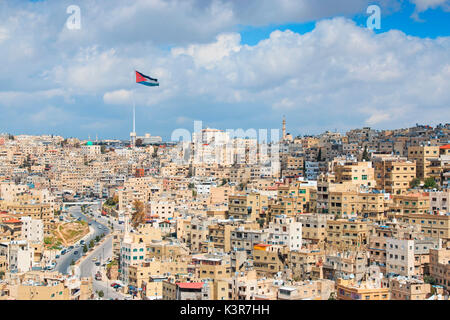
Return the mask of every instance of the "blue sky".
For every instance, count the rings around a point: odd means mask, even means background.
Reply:
[[[351,128],[367,126],[379,129],[413,126],[416,122],[434,124],[450,122],[450,2],[443,0],[392,0],[370,1],[363,0],[333,1],[286,0],[282,1],[256,0],[241,1],[237,0],[139,0],[128,2],[118,0],[40,1],[32,0],[28,2],[13,0],[0,3],[0,103],[0,131],[16,134],[59,134],[65,136],[111,138],[127,138],[131,127],[131,110],[133,94],[136,101],[138,118],[136,122],[138,134],[150,133],[168,139],[175,128],[185,128],[192,131],[194,120],[201,120],[205,126],[223,129],[268,129],[280,127],[282,115],[286,115],[288,131],[294,134],[314,134],[329,130],[345,131]],[[375,3],[381,7],[381,30],[366,29],[366,7]],[[68,16],[65,9],[72,4],[80,6],[81,30],[69,30],[65,25]],[[161,87],[149,88],[134,84],[133,68],[159,79]]]

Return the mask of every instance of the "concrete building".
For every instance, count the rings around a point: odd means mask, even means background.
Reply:
[[[414,265],[414,240],[406,240],[400,239],[388,238],[386,241],[386,272],[409,277],[414,275],[415,270]]]

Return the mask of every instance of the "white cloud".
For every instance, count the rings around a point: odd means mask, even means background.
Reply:
[[[441,6],[444,8],[450,8],[449,5],[450,4],[449,0],[409,0],[416,5],[416,9],[418,12],[422,12],[427,10],[431,8],[432,9],[436,9],[436,8]]]
[[[422,119],[423,111],[427,109],[427,121],[441,122],[450,117],[450,39],[446,37],[433,40],[411,37],[397,31],[376,34],[341,17],[318,22],[314,30],[303,35],[290,31],[275,31],[267,38],[254,45],[243,45],[236,26],[308,21],[334,15],[358,12],[364,14],[369,1],[355,0],[340,2],[333,0],[316,1],[284,0],[277,2],[266,0],[232,1],[172,0],[136,1],[132,4],[117,0],[110,0],[107,7],[103,1],[81,0],[82,29],[74,33],[64,28],[66,17],[64,4],[46,2],[41,4],[49,9],[30,13],[26,7],[15,10],[0,2],[0,43],[9,45],[0,45],[0,112],[3,106],[46,105],[46,100],[63,97],[67,103],[77,102],[80,109],[88,104],[102,109],[99,103],[131,105],[131,89],[135,92],[136,106],[143,108],[151,120],[165,119],[167,126],[189,119],[201,119],[223,123],[228,127],[244,123],[255,126],[260,121],[270,124],[280,117],[280,111],[286,112],[294,127],[304,127],[312,130],[366,124],[391,127],[408,125]],[[152,88],[135,85],[134,68],[159,79],[160,87]],[[428,5],[416,0],[417,8],[421,10]],[[60,106],[68,109],[73,106]]]
[[[175,58],[180,55],[187,55],[192,57],[197,67],[204,67],[207,69],[211,69],[225,57],[229,56],[233,52],[238,52],[241,48],[240,44],[241,38],[239,34],[233,33],[228,34],[221,34],[216,37],[216,42],[205,44],[199,44],[191,45],[186,48],[172,48],[172,54]]]
[[[287,98],[285,98],[280,101],[274,103],[273,106],[276,109],[290,109],[294,107],[294,102]]]
[[[67,123],[73,118],[70,113],[60,108],[52,106],[47,106],[34,113],[29,116],[30,121],[35,125],[42,125],[46,127],[54,127],[62,124]]]
[[[8,29],[5,28],[0,26],[0,44],[6,40],[10,38]]]
[[[127,90],[121,89],[122,90],[118,90],[110,92],[106,92],[103,97],[104,102],[107,104],[129,105],[132,103],[132,92],[131,90]]]

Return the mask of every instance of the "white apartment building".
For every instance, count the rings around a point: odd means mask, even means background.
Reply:
[[[120,277],[122,281],[127,285],[129,281],[128,275],[129,277],[129,266],[135,266],[140,264],[145,261],[145,257],[146,251],[145,253],[146,246],[145,248],[145,243],[138,243],[133,241],[132,237],[125,235],[125,236],[121,244],[120,253],[120,265],[121,273]]]
[[[33,219],[28,216],[26,216],[21,218],[22,224],[22,235],[24,239],[30,242],[36,242],[38,243],[43,242],[44,236],[44,225],[41,219]]]
[[[0,243],[0,255],[6,256],[6,260],[8,264],[8,268],[10,271],[23,272],[27,272],[31,270],[33,262],[34,252],[33,247],[29,246],[29,241],[21,240],[19,241],[15,241]]]
[[[101,146],[99,145],[83,145],[82,147],[81,145],[82,153],[82,154],[89,155],[100,155],[101,153]]]
[[[386,243],[386,272],[400,275],[409,277],[413,275],[415,270],[414,265],[414,247],[415,245],[414,240],[407,240],[391,238],[387,238]]]
[[[278,215],[274,217],[273,221],[269,223],[268,234],[269,232],[269,239],[267,243],[277,245],[287,245],[290,250],[300,250],[302,245],[302,223],[297,221],[292,217],[288,217],[285,215]]]
[[[150,211],[152,216],[158,216],[160,219],[165,220],[170,219],[168,218],[173,218],[175,213],[175,202],[166,200],[153,200],[151,201],[150,202]]]

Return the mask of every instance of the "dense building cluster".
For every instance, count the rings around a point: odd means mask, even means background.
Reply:
[[[229,132],[206,128],[194,133],[190,142],[153,143],[147,144],[114,140],[90,141],[52,136],[0,135],[0,299],[33,299],[31,295],[44,299],[90,299],[95,297],[92,277],[75,277],[68,272],[55,272],[53,262],[65,245],[51,243],[61,226],[66,205],[88,199],[101,200],[103,220],[116,223],[123,228],[112,228],[110,262],[104,268],[106,286],[116,283],[121,293],[136,299],[255,300],[333,299],[344,300],[404,300],[447,299],[450,286],[450,124],[381,131],[368,128],[351,130],[347,133],[327,132],[314,136],[294,136],[286,132],[286,123],[284,119],[280,140],[268,142],[245,136],[233,136]]]

